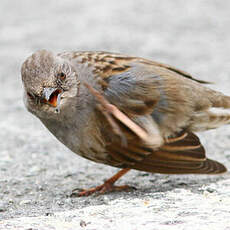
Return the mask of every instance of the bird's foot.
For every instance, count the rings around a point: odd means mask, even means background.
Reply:
[[[133,189],[135,189],[136,188],[127,185],[117,186],[116,186],[113,184],[105,182],[105,183],[99,186],[93,188],[87,189],[81,190],[83,191],[78,192],[74,190],[73,191],[71,195],[71,197],[77,197],[88,196],[96,193],[99,194],[104,194],[109,192],[120,191],[125,191]]]
[[[88,189],[86,189],[80,192],[77,192],[78,189],[73,190],[71,196],[71,197],[75,197],[88,196],[94,193],[104,194],[105,193],[114,191],[118,191],[134,189],[136,188],[132,187],[131,187],[127,185],[120,186],[116,186],[114,185],[116,181],[130,170],[129,168],[124,168],[126,169],[123,169],[118,172],[113,176],[104,182],[105,183],[101,185],[94,188]]]

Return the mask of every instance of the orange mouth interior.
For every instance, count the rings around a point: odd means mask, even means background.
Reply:
[[[57,107],[58,103],[58,97],[61,92],[62,91],[58,89],[54,91],[50,96],[49,100],[48,101],[46,100],[44,101],[54,107]]]

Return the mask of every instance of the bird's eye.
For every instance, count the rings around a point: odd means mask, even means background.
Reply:
[[[66,74],[62,72],[61,72],[57,74],[57,78],[62,81],[64,81],[66,78]]]

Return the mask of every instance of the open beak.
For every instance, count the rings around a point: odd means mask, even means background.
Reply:
[[[61,89],[53,88],[44,88],[42,96],[43,100],[43,102],[48,104],[54,107],[57,107],[60,103],[60,98],[62,91]]]

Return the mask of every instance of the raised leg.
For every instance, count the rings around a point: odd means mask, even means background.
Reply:
[[[118,191],[130,189],[130,188],[132,188],[127,185],[119,186],[115,186],[114,183],[131,169],[127,168],[126,168],[121,170],[113,176],[104,182],[105,183],[101,185],[94,188],[88,189],[84,189],[84,190],[80,192],[76,192],[77,189],[72,192],[71,196],[73,197],[78,196],[76,197],[84,196],[88,196],[92,194],[98,192],[96,193],[103,194],[107,192]]]

